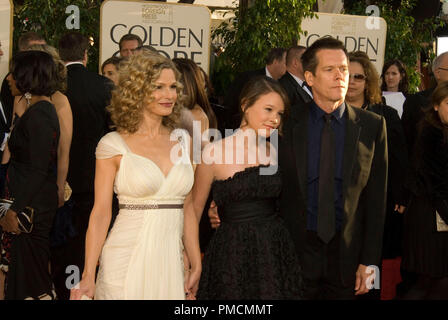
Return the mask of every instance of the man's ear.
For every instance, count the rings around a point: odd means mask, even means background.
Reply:
[[[85,50],[84,55],[83,61],[82,61],[84,66],[87,66],[88,58],[88,54],[87,50]]]
[[[300,63],[299,59],[295,58],[294,58],[292,62],[295,69],[296,68],[297,70],[297,67]]]
[[[242,102],[241,106],[240,107],[243,114],[244,114],[246,107],[247,103],[246,102]]]
[[[436,69],[433,74],[434,74],[434,76],[437,82],[439,82],[439,76],[440,70],[438,69]]]
[[[314,76],[311,71],[305,71],[304,74],[305,79],[306,83],[310,86],[312,86],[314,82]]]

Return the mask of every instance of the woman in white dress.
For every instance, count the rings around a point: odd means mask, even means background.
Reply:
[[[95,201],[91,214],[86,239],[85,265],[79,289],[71,289],[71,299],[91,298],[112,300],[121,299],[185,299],[184,272],[182,239],[184,223],[183,204],[192,187],[194,174],[190,160],[188,134],[175,130],[180,108],[178,101],[183,87],[178,82],[179,74],[170,60],[157,54],[141,53],[124,62],[119,75],[119,83],[113,94],[109,110],[117,131],[109,133],[100,140],[96,152]],[[112,198],[113,190],[117,193],[120,205],[120,210],[109,236],[107,232],[111,220]],[[99,272],[95,283],[95,271],[99,257]],[[179,139],[173,139],[174,132],[180,132]],[[193,275],[201,271],[192,268]],[[186,219],[186,229],[190,220]]]

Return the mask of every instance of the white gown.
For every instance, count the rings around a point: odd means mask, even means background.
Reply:
[[[184,299],[183,248],[182,240],[183,230],[183,209],[156,209],[138,210],[120,209],[118,216],[106,240],[101,253],[99,270],[96,285],[95,299],[112,300],[122,299],[141,300],[146,299],[157,300]],[[182,155],[172,168],[166,177],[157,165],[149,159],[132,153],[121,136],[116,132],[111,132],[102,138],[97,147],[96,152],[97,159],[105,159],[118,155],[122,155],[120,166],[115,178],[114,190],[118,196],[120,204],[183,204],[185,198],[193,184],[194,175],[188,152],[188,140],[184,131],[176,147],[182,150]]]

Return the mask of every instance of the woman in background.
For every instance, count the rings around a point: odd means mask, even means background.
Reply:
[[[199,121],[201,126],[201,134],[209,128],[217,128],[216,118],[212,108],[211,108],[205,88],[205,83],[200,69],[193,60],[182,58],[176,58],[172,60],[183,77],[180,78],[184,88],[184,98],[183,105],[186,110],[183,111],[181,121],[183,126],[189,131],[191,136],[192,136],[193,121]]]
[[[403,299],[419,300],[424,299],[448,299],[448,82],[441,82],[433,92],[431,107],[425,111],[425,116],[420,122],[418,136],[413,154],[411,174],[407,184],[411,194],[409,205],[404,215],[404,240],[403,267],[406,271],[418,274],[418,279],[416,283],[403,297]]]
[[[0,267],[6,274],[5,299],[54,299],[55,295],[49,271],[50,248],[49,237],[53,220],[58,204],[57,175],[56,171],[57,153],[59,138],[59,121],[50,97],[55,93],[59,85],[58,81],[59,77],[57,67],[52,57],[47,53],[39,51],[26,51],[17,53],[12,62],[12,73],[7,77],[13,96],[24,96],[27,101],[26,110],[16,123],[11,134],[8,144],[10,152],[10,164],[7,172],[6,197],[13,201],[5,216],[0,220],[0,225],[3,229],[2,238],[2,249]],[[34,211],[33,228],[26,230],[19,228],[18,215],[28,206]]]
[[[381,91],[398,92],[402,92],[406,97],[408,94],[409,82],[405,66],[399,59],[395,59],[386,62],[383,67],[381,77],[382,82],[381,87]]]
[[[117,57],[111,57],[103,62],[101,69],[101,74],[111,80],[114,84],[115,86],[118,85],[118,74],[119,66],[120,62],[124,59]]]
[[[65,65],[60,58],[58,52],[54,47],[44,44],[37,44],[30,46],[29,50],[43,51],[51,55],[57,68],[57,77],[56,81],[57,85],[57,90],[50,98],[56,110],[58,117],[60,129],[60,136],[57,154],[57,171],[58,199],[58,207],[62,207],[65,201],[64,192],[66,188],[66,181],[69,163],[69,155],[73,130],[73,122],[72,111],[68,99],[63,93],[66,89],[66,70]],[[14,99],[13,116],[14,118],[12,122],[14,124],[23,114],[27,107],[26,99],[22,96],[16,96]],[[9,150],[6,148],[3,156],[2,163],[7,163],[9,160]]]

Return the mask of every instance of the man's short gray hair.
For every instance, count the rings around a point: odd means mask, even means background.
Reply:
[[[436,57],[433,61],[432,66],[432,70],[433,74],[441,65],[441,61],[442,63],[443,57],[444,57],[448,55],[448,52],[444,52]]]

